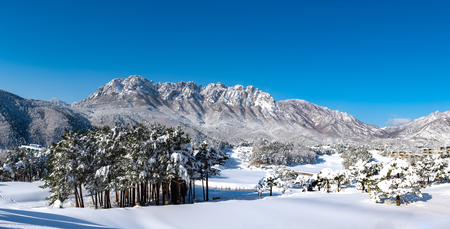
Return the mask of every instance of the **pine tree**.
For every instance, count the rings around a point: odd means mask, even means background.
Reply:
[[[416,173],[415,169],[408,163],[404,160],[400,159],[395,159],[390,162],[385,164],[384,164],[382,169],[380,170],[379,175],[375,176],[377,181],[375,186],[371,188],[370,193],[372,201],[376,202],[380,202],[380,197],[392,198],[396,198],[397,205],[400,205],[400,200],[408,194],[413,194],[421,198],[423,197],[420,191],[419,178]]]
[[[363,192],[365,192],[368,184],[369,183],[372,176],[377,175],[380,169],[378,163],[372,162],[368,163],[368,162],[363,160],[359,160],[354,166],[350,166],[349,170],[352,177],[353,176],[355,180],[355,181],[361,184],[362,193]]]
[[[51,146],[50,150],[53,152],[50,162],[50,174],[45,180],[43,188],[50,188],[51,195],[46,199],[49,199],[49,205],[53,205],[56,200],[63,202],[67,199],[70,194],[75,194],[76,207],[83,207],[83,203],[81,190],[81,186],[83,182],[83,175],[84,165],[79,163],[80,155],[79,149],[80,139],[80,132],[67,131],[62,137],[61,141]]]
[[[224,153],[217,149],[212,147],[205,141],[201,145],[198,151],[195,156],[197,161],[199,162],[202,176],[206,181],[206,201],[210,200],[209,199],[209,195],[208,178],[215,175],[220,175],[220,169],[214,167],[218,165],[223,165],[225,161],[228,157]]]
[[[329,168],[323,168],[317,175],[317,184],[319,187],[319,189],[320,191],[320,187],[326,187],[326,190],[328,194],[330,191],[330,184],[334,181],[335,177],[335,174],[333,170]]]
[[[423,157],[415,163],[414,168],[418,176],[421,178],[422,182],[422,187],[425,188],[427,183],[429,183],[428,180],[432,173],[432,170],[433,160],[431,156],[425,156]]]

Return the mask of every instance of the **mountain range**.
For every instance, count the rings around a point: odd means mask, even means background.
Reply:
[[[246,87],[239,85],[228,87],[221,83],[204,86],[192,82],[166,83],[155,83],[140,76],[131,76],[127,78],[115,79],[103,86],[99,90],[80,102],[69,104],[55,98],[49,102],[22,98],[4,91],[0,91],[0,148],[12,147],[19,144],[34,143],[46,145],[59,139],[65,128],[71,129],[84,128],[90,125],[98,126],[135,121],[151,124],[158,123],[169,126],[181,126],[196,142],[205,139],[226,141],[231,143],[250,142],[262,138],[272,141],[305,141],[318,143],[360,142],[365,143],[378,140],[391,139],[419,142],[438,141],[444,144],[450,141],[450,111],[433,113],[426,117],[419,118],[401,126],[390,126],[383,128],[363,123],[347,113],[329,109],[303,100],[295,99],[276,101],[271,95],[251,86]]]

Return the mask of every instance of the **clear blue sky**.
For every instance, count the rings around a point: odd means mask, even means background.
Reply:
[[[303,99],[329,108],[346,112],[367,123],[386,127],[388,120],[403,118],[414,119],[438,110],[443,111],[450,110],[450,1],[360,1],[134,1],[18,1],[2,1],[0,8],[0,88],[27,98],[46,100],[56,97],[67,102],[82,100],[112,79],[138,74],[156,82],[194,81],[203,85],[219,82],[231,87],[236,84],[251,85],[269,93],[277,100],[293,98]]]

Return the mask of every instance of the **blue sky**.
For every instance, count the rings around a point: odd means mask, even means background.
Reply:
[[[112,79],[138,74],[156,82],[194,81],[203,85],[220,82],[226,85],[252,85],[271,94],[276,100],[301,99],[332,109],[346,112],[366,123],[382,126],[406,119],[414,119],[434,112],[450,110],[450,29],[450,1],[214,1],[18,1],[3,1],[0,10],[0,88],[27,98],[46,100],[56,97],[67,102],[82,100]]]

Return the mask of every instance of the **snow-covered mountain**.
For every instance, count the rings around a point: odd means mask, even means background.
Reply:
[[[0,89],[0,149],[20,146],[22,144],[36,143],[46,146],[57,140],[60,140],[65,128],[72,129],[86,128],[89,124],[88,120],[84,119],[72,111],[45,101],[26,99]]]
[[[50,102],[24,99],[2,90],[0,94],[0,148],[33,142],[47,145],[59,138],[65,128],[77,128],[92,125],[98,126],[135,121],[152,124],[159,123],[169,126],[181,126],[196,141],[206,139],[227,141],[231,143],[250,142],[260,138],[283,141],[334,142],[344,142],[348,141],[365,142],[383,139],[397,139],[417,141],[438,141],[446,144],[450,142],[450,111],[433,113],[428,116],[414,120],[402,126],[390,126],[383,128],[363,123],[349,114],[322,107],[303,100],[294,99],[279,101],[275,101],[271,95],[251,86],[246,87],[239,85],[228,87],[221,83],[210,84],[205,87],[192,82],[166,83],[155,83],[140,76],[131,76],[127,78],[115,79],[100,88],[86,99],[71,105],[54,98]]]
[[[421,141],[435,140],[443,143],[450,144],[450,111],[442,112],[437,111],[427,116],[419,118],[407,123],[402,126],[396,128],[384,129],[388,134],[390,138],[395,138],[408,140]]]
[[[127,78],[115,79],[101,87],[98,91],[76,105],[80,111],[90,111],[87,114],[94,125],[110,125],[116,122],[131,120],[163,123],[167,125],[181,125],[188,129],[190,134],[200,138],[207,136],[211,138],[234,142],[247,141],[252,141],[261,137],[270,140],[281,140],[298,141],[302,138],[318,142],[329,141],[333,142],[345,140],[368,141],[375,137],[380,137],[384,136],[384,131],[375,126],[365,124],[346,113],[335,111],[301,100],[288,100],[276,102],[270,94],[263,92],[252,86],[244,87],[240,85],[228,87],[220,83],[208,85],[204,87],[193,82],[165,83],[155,83],[140,76],[131,76]]]
[[[71,106],[65,102],[54,97],[53,98],[49,100],[49,102],[60,106]]]

